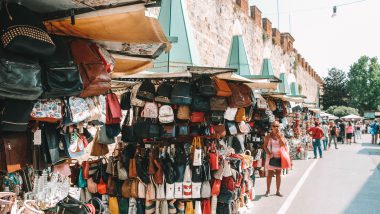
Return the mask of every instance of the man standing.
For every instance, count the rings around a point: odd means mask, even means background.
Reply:
[[[325,151],[326,151],[328,147],[329,137],[329,125],[328,127],[327,122],[323,121],[322,124],[323,134],[324,132],[323,145]]]
[[[335,123],[333,121],[330,125],[329,130],[329,149],[331,146],[331,142],[334,141],[335,149],[338,149],[337,144],[337,139],[339,131]]]
[[[370,128],[370,133],[372,137],[371,143],[373,144],[377,144],[378,136],[379,125],[376,119],[371,123]]]
[[[324,136],[323,130],[320,126],[320,124],[317,120],[317,122],[315,122],[315,127],[310,128],[308,131],[308,133],[312,136],[313,140],[314,160],[315,159],[317,159],[317,150],[318,150],[320,158],[322,158],[322,151],[321,144],[321,140]]]
[[[341,122],[339,125],[339,130],[340,128],[339,133],[340,138],[341,136],[342,144],[344,144],[346,136],[346,126],[345,122]]]

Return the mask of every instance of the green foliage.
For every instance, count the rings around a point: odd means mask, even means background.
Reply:
[[[370,58],[367,56],[361,56],[358,61],[351,65],[350,70],[348,76],[347,88],[349,92],[349,105],[355,108],[359,109],[360,113],[366,110],[377,110],[380,103],[380,98],[379,94],[380,88],[380,66],[376,57]]]
[[[347,106],[348,104],[347,80],[345,72],[341,70],[336,68],[333,68],[328,71],[328,76],[324,78],[323,93],[321,96],[321,103],[324,109],[328,109],[331,106]]]
[[[351,107],[343,106],[330,106],[326,111],[327,113],[332,114],[336,116],[341,117],[351,114],[359,115],[359,110]]]

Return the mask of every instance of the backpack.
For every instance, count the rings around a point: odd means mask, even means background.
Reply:
[[[177,118],[181,120],[189,120],[190,118],[190,111],[189,106],[184,105],[180,105],[178,108],[177,114]]]
[[[155,87],[153,83],[149,80],[144,80],[142,84],[140,86],[137,92],[137,93],[136,97],[139,99],[150,102],[153,102],[155,95]]]
[[[220,97],[228,97],[232,95],[232,92],[229,86],[225,80],[222,80],[216,77],[214,77],[215,87],[216,91],[216,95]]]
[[[156,119],[158,116],[158,108],[156,103],[152,102],[146,102],[146,103],[142,112],[141,113],[141,117],[145,118],[149,118]]]
[[[170,95],[172,91],[173,87],[167,82],[164,82],[158,87],[157,92],[157,97],[156,95],[155,100],[158,104],[159,103],[169,104],[170,102]]]
[[[191,109],[194,111],[200,111],[205,112],[210,110],[210,101],[208,97],[205,97],[200,94],[194,94],[192,101]]]
[[[84,88],[80,95],[82,97],[96,96],[103,94],[111,88],[111,78],[106,69],[101,58],[97,52],[91,47],[92,43],[88,40],[80,39],[75,39],[70,42],[71,51],[75,62],[79,65],[79,70],[81,78],[82,79]]]
[[[208,76],[203,75],[196,81],[195,85],[197,86],[199,93],[203,96],[215,96],[216,94],[216,90],[212,79]]]
[[[191,88],[191,84],[186,82],[178,82],[174,87],[171,94],[171,100],[172,104],[179,105],[191,105],[192,103]]]
[[[168,105],[164,105],[159,108],[159,122],[162,123],[172,123],[174,120],[174,113],[172,107]]]

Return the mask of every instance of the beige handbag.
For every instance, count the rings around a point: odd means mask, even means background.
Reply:
[[[211,196],[211,188],[210,183],[209,181],[205,181],[202,183],[201,192],[201,198],[210,198]]]
[[[117,162],[118,178],[120,180],[124,180],[128,179],[128,174],[126,170],[122,165],[120,161]]]
[[[147,186],[146,195],[146,199],[147,201],[151,201],[156,199],[156,196],[155,189],[152,177],[150,175],[150,179],[151,181]]]
[[[87,181],[87,186],[88,192],[93,194],[97,193],[97,185],[93,180],[93,178],[89,178]]]
[[[138,198],[146,198],[146,187],[145,183],[144,183],[140,180],[139,179],[138,188]]]

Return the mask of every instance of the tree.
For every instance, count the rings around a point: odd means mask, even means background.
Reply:
[[[347,86],[347,80],[345,72],[341,70],[336,68],[333,68],[328,71],[328,76],[324,78],[323,90],[323,94],[321,96],[321,103],[324,109],[328,109],[331,106],[346,106],[348,105]]]
[[[357,108],[360,112],[364,112],[366,110],[377,110],[380,103],[380,98],[379,94],[380,86],[380,66],[376,57],[370,58],[367,56],[361,56],[357,62],[350,66],[350,70],[348,74],[348,79],[347,88],[349,92],[349,102],[350,106]]]
[[[359,113],[358,109],[353,108],[345,106],[330,106],[326,111],[327,113],[332,114],[339,117],[342,117],[350,114],[359,115]]]

